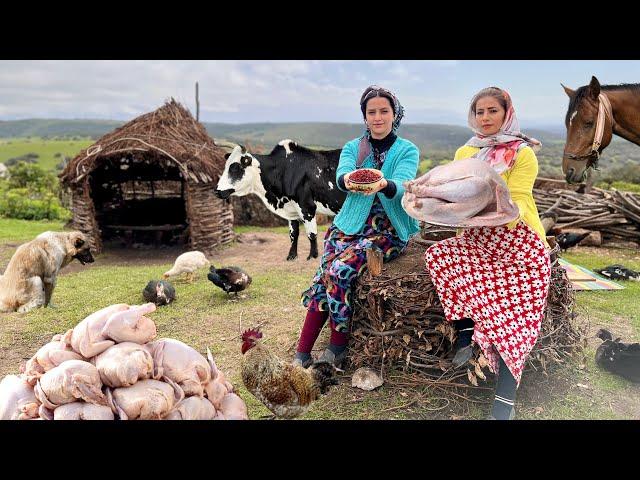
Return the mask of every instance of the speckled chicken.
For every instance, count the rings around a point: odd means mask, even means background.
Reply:
[[[237,297],[238,292],[245,290],[252,283],[252,278],[243,270],[240,267],[232,266],[216,269],[215,266],[211,265],[210,272],[207,277],[210,281],[227,293],[234,292]]]
[[[169,282],[162,280],[150,280],[148,283],[142,293],[145,301],[153,303],[159,306],[168,304],[175,300],[176,296],[175,289]]]
[[[180,275],[185,274],[188,282],[193,282],[196,271],[200,268],[210,265],[210,264],[203,252],[197,251],[191,251],[182,254],[176,259],[172,268],[163,274],[163,279]]]
[[[312,403],[328,390],[330,386],[338,383],[335,377],[335,367],[327,362],[318,362],[307,368],[282,361],[265,347],[261,342],[262,334],[259,330],[249,329],[242,334],[242,344],[241,375],[245,387],[277,417],[284,418],[294,418],[305,413]]]

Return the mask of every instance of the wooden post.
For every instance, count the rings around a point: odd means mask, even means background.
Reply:
[[[198,83],[197,81],[195,85],[196,103],[196,120],[199,121],[199,92]]]
[[[380,275],[382,271],[383,261],[383,254],[380,250],[372,248],[366,249],[367,266],[370,272],[373,277]]]

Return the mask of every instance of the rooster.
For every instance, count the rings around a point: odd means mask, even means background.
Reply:
[[[338,383],[335,374],[336,370],[334,366],[327,362],[317,362],[306,368],[282,361],[268,350],[261,342],[262,334],[258,329],[248,329],[242,335],[242,344],[241,375],[245,387],[273,413],[276,417],[289,419],[297,417],[305,413],[313,402],[326,392],[330,386]]]
[[[208,279],[227,293],[227,295],[231,292],[235,292],[237,297],[239,291],[242,291],[250,285],[252,281],[251,277],[239,267],[232,266],[216,269],[214,265],[210,265],[210,272],[207,276]]]

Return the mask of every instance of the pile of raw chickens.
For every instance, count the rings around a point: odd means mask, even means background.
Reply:
[[[109,420],[134,420],[139,419],[192,420],[248,419],[246,405],[217,367],[209,350],[206,359],[193,348],[175,339],[165,338],[153,341],[156,336],[156,324],[145,315],[157,309],[154,303],[148,303],[140,306],[117,304],[102,309],[90,315],[63,335],[56,335],[28,361],[20,375],[7,375],[0,383],[0,419]]]

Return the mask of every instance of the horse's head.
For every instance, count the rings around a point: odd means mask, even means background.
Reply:
[[[600,153],[611,141],[613,132],[611,118],[605,114],[604,127],[601,143],[597,151],[592,150],[595,137],[601,89],[599,81],[594,75],[589,85],[580,87],[575,91],[561,84],[570,99],[565,119],[565,123],[567,130],[566,142],[563,154],[562,170],[568,183],[578,183],[585,180],[588,169],[597,167],[597,161]]]

